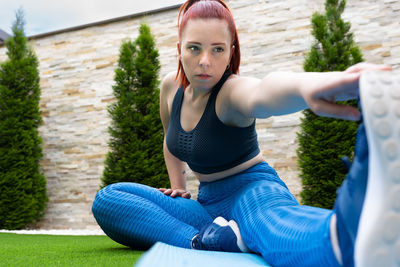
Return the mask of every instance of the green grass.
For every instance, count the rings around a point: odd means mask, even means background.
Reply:
[[[0,233],[0,266],[14,267],[27,266],[86,266],[110,266],[115,267],[124,266],[128,266],[132,267],[134,264],[144,252],[142,251],[135,251],[119,244],[104,236],[65,236],[43,235],[32,235],[5,233]]]

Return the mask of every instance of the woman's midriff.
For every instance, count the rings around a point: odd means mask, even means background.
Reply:
[[[264,161],[264,159],[261,152],[251,159],[232,168],[227,170],[215,173],[209,174],[203,174],[195,172],[193,172],[197,179],[201,182],[211,182],[219,180],[227,177],[241,172],[263,161]]]

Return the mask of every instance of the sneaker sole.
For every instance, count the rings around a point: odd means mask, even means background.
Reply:
[[[214,219],[213,223],[214,223],[220,226],[228,226],[229,223],[228,222],[225,218],[221,217],[218,217]]]
[[[237,245],[242,252],[246,253],[250,252],[249,248],[247,247],[242,238],[241,235],[238,224],[233,220],[230,220],[229,223],[229,225],[234,232],[237,238]]]
[[[369,150],[369,159],[368,182],[366,194],[360,220],[355,248],[355,266],[400,266],[400,77],[389,73],[380,72],[363,74],[360,80],[360,89],[361,103]]]
[[[241,236],[241,234],[237,223],[233,220],[231,220],[228,222],[225,218],[221,217],[217,217],[213,222],[221,226],[229,226],[233,231],[234,232],[237,239],[237,245],[240,250],[245,253],[250,252],[249,248],[246,246]]]

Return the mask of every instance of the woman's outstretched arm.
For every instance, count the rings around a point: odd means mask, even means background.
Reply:
[[[358,110],[355,107],[339,105],[336,101],[355,99],[358,93],[358,83],[360,76],[363,71],[378,71],[391,70],[390,66],[362,63],[353,66],[342,72],[324,72],[320,73],[312,72],[297,73],[289,72],[276,72],[269,74],[261,80],[244,77],[240,77],[230,80],[231,94],[227,96],[232,109],[236,109],[242,113],[245,117],[265,118],[271,116],[283,115],[288,114],[309,108],[318,115],[343,119],[354,120],[358,120],[360,115]]]

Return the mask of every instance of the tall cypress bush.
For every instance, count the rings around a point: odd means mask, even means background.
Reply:
[[[326,208],[332,208],[336,197],[336,190],[341,184],[347,172],[341,160],[344,155],[352,159],[355,139],[358,123],[356,122],[320,117],[309,110],[303,111],[304,116],[301,120],[300,130],[298,134],[299,146],[297,153],[303,187],[301,194],[303,204]],[[359,62],[363,61],[359,47],[354,44],[353,35],[350,31],[351,26],[349,22],[344,22],[341,17],[346,5],[346,0],[325,0],[325,14],[314,13],[312,17],[312,34],[316,39],[304,63],[304,71],[311,72],[342,71]],[[345,104],[356,106],[356,101],[349,101]]]
[[[118,67],[115,71],[115,84],[113,88],[117,101],[109,106],[109,110],[112,120],[112,124],[109,129],[111,137],[109,144],[110,150],[106,158],[102,181],[102,186],[118,182],[134,182],[149,185],[155,187],[169,187],[169,180],[163,157],[163,130],[159,110],[159,81],[158,76],[160,65],[154,39],[147,24],[142,24],[139,30],[140,34],[134,42],[128,40],[123,42],[120,48],[120,55],[118,63]]]
[[[22,8],[16,14],[16,20],[12,28],[13,36],[7,40],[6,44],[8,60],[1,64],[0,71],[0,229],[20,229],[40,218],[43,213],[47,199],[46,192],[46,180],[39,167],[39,162],[42,156],[41,139],[38,133],[38,128],[42,122],[39,106],[40,94],[38,62],[33,50],[27,43],[27,39],[24,34],[24,18]]]

